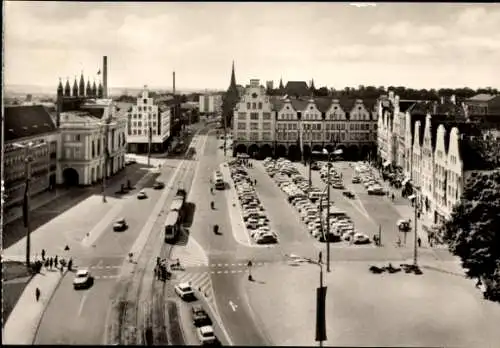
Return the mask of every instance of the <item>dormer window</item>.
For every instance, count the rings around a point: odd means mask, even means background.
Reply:
[[[315,107],[311,105],[310,108],[310,110],[313,110],[314,108]]]

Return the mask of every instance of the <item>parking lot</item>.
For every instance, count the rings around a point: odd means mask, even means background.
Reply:
[[[242,164],[240,160],[235,160],[228,163],[231,179],[234,184],[234,188],[237,194],[239,207],[245,224],[246,230],[254,244],[275,244],[279,242],[279,237],[277,233],[270,228],[269,221],[266,211],[259,198],[254,186],[256,181],[248,175],[248,169]]]
[[[357,229],[356,224],[348,213],[336,204],[332,196],[330,200],[329,219],[327,219],[327,193],[324,188],[320,188],[314,185],[309,186],[308,180],[297,170],[296,166],[286,159],[279,159],[277,160],[267,159],[263,161],[263,165],[267,173],[284,193],[284,199],[294,208],[306,230],[316,240],[324,243],[328,237],[331,242],[342,242],[343,245],[365,245],[371,243],[370,239],[367,234],[363,233]],[[339,188],[344,188],[341,175],[331,168],[330,173],[332,187]],[[320,168],[320,173],[326,173],[324,169]]]

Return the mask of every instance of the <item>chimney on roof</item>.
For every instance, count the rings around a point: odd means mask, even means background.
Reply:
[[[108,98],[108,80],[107,82],[108,76],[108,67],[107,56],[103,56],[103,98]]]
[[[444,104],[444,96],[441,96],[440,99],[440,103],[443,104]]]

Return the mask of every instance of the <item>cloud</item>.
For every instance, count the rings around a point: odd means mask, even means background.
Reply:
[[[376,7],[376,3],[350,3],[351,6],[354,6],[358,8],[372,7]]]
[[[408,43],[406,44],[395,44],[373,45],[367,45],[357,44],[338,46],[326,53],[326,57],[342,61],[369,61],[386,62],[409,61],[416,57],[424,57],[432,55],[432,46],[422,43]]]
[[[447,32],[442,26],[436,25],[423,25],[419,26],[409,21],[399,21],[393,24],[379,23],[373,26],[368,30],[368,34],[375,36],[383,36],[389,39],[405,39],[409,41],[417,41],[434,39],[438,39],[446,36]]]

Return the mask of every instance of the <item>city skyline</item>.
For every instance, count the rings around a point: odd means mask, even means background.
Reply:
[[[172,71],[176,71],[178,89],[225,89],[229,84],[231,64],[234,59],[237,82],[245,86],[251,78],[259,78],[263,85],[267,80],[282,81],[314,79],[316,87],[326,86],[336,88],[363,85],[401,85],[414,88],[469,87],[499,87],[494,80],[500,58],[500,6],[496,4],[382,4],[361,7],[343,3],[153,3],[138,5],[134,3],[117,3],[5,2],[5,85],[56,86],[59,78],[72,79],[83,71],[85,78],[98,79],[102,54],[109,57],[110,88],[140,87],[146,84],[152,88],[169,88],[172,84]]]

